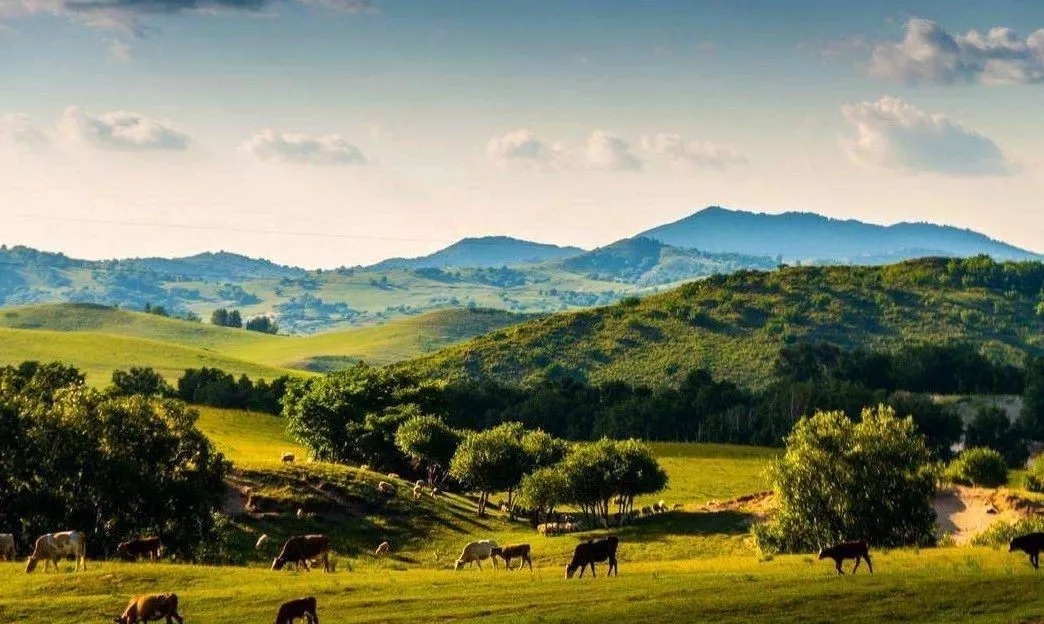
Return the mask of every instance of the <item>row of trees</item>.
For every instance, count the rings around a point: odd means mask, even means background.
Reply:
[[[126,371],[118,370],[113,372],[108,394],[118,396],[138,396],[169,398],[177,398],[187,403],[217,407],[253,410],[278,415],[281,409],[281,402],[289,377],[281,376],[269,382],[263,379],[252,380],[245,373],[238,378],[217,368],[186,369],[173,388],[156,370],[146,367],[133,367]]]
[[[214,514],[219,510],[225,489],[224,480],[230,465],[196,426],[198,414],[178,401],[109,394],[83,386],[84,375],[74,368],[56,363],[42,365],[30,361],[17,367],[0,367],[0,428],[4,438],[0,461],[0,524],[25,545],[43,533],[71,527],[86,532],[89,553],[94,557],[111,551],[119,541],[141,534],[160,534],[168,551],[187,558],[207,558],[207,545],[215,540]]]
[[[224,327],[237,328],[244,328],[251,331],[255,331],[263,333],[277,334],[279,329],[278,324],[268,316],[259,316],[248,319],[244,322],[242,315],[239,310],[233,309],[220,308],[213,311],[210,318],[211,324]]]

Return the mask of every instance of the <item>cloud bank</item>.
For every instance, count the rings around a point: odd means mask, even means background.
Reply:
[[[290,133],[279,133],[269,128],[258,133],[242,144],[241,150],[262,161],[304,164],[333,165],[365,165],[368,161],[359,149],[338,135],[313,136]]]
[[[1016,169],[994,142],[985,136],[941,114],[929,114],[894,97],[883,97],[877,101],[843,106],[841,110],[844,117],[855,128],[855,138],[843,140],[843,145],[850,157],[856,162],[910,173],[929,172],[953,176],[996,176],[1013,174]]]
[[[68,138],[101,148],[128,151],[170,150],[175,151],[185,150],[190,142],[189,136],[172,127],[168,122],[125,111],[115,111],[95,116],[82,111],[75,107],[68,107],[63,115],[61,126]]]
[[[1034,84],[1044,81],[1044,29],[1037,30],[1023,40],[1010,28],[996,27],[984,33],[972,30],[962,35],[951,35],[934,21],[916,18],[906,22],[904,39],[900,42],[881,44],[874,48],[869,69],[872,76],[911,84],[926,83],[944,84],[963,83],[1002,84]]]

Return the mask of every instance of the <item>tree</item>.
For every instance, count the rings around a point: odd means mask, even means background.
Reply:
[[[935,488],[935,477],[931,468],[931,453],[911,418],[899,419],[890,407],[863,410],[861,419],[857,424],[840,412],[819,412],[800,420],[786,440],[786,453],[771,464],[770,474],[780,505],[775,523],[757,526],[756,533],[761,548],[788,552],[807,552],[828,544],[848,539],[863,539],[878,546],[927,545],[934,541],[935,514],[932,504]]]
[[[259,316],[246,320],[245,329],[258,332],[272,334],[277,334],[279,329],[278,325],[273,320],[267,316]]]
[[[617,489],[621,501],[618,511],[621,525],[634,507],[634,500],[636,496],[657,493],[666,488],[668,481],[668,476],[660,466],[650,450],[645,444],[633,439],[617,442],[616,444],[620,467],[616,471]]]
[[[223,308],[220,308],[213,311],[211,315],[211,324],[224,327],[228,325],[228,318],[229,314],[227,309]]]
[[[525,473],[527,457],[521,443],[517,423],[506,423],[493,428],[479,432],[471,432],[464,437],[453,456],[450,465],[450,474],[473,491],[479,492],[478,515],[483,517],[491,493],[497,491],[508,491],[508,504],[512,504],[512,494]]]
[[[243,325],[241,314],[238,310],[231,310],[228,314],[227,326],[234,328],[241,328]]]
[[[461,434],[451,428],[439,417],[417,413],[400,425],[395,435],[395,444],[405,454],[427,470],[427,484],[432,485],[443,480],[448,472],[452,458],[461,440]]]
[[[1023,402],[1023,406],[1020,419],[1024,430],[1031,439],[1037,441],[1044,441],[1044,357],[1027,358],[1025,372]]]
[[[135,395],[169,397],[173,395],[174,391],[164,378],[151,368],[147,367],[132,367],[129,371],[117,370],[113,372],[111,380],[112,384],[109,390],[110,394],[121,396]]]
[[[617,448],[614,441],[604,438],[596,442],[575,446],[562,463],[561,468],[569,485],[568,502],[578,506],[586,517],[592,520],[600,519],[604,522],[608,520],[610,500],[618,493],[618,484],[614,473],[618,466]]]
[[[917,429],[926,437],[926,442],[935,457],[944,460],[950,459],[953,454],[952,447],[961,441],[964,426],[960,415],[954,410],[937,403],[928,395],[908,393],[904,390],[891,394],[887,402],[899,416],[912,416]]]
[[[563,471],[557,466],[538,469],[522,477],[518,490],[518,497],[521,503],[535,511],[535,516],[531,519],[536,522],[548,517],[554,512],[555,507],[568,499],[570,489],[570,485]]]
[[[953,460],[947,468],[945,474],[946,479],[959,485],[985,487],[999,487],[1007,482],[1008,468],[1002,455],[992,448],[974,447],[965,449]]]
[[[567,451],[567,443],[539,429],[524,432],[521,438],[521,443],[527,457],[527,470],[534,470],[544,468],[558,463],[563,459]]]
[[[1008,467],[1015,468],[1024,467],[1029,457],[1029,450],[1021,430],[1017,424],[1013,424],[1004,410],[993,406],[981,407],[966,427],[965,436],[965,446],[969,448],[974,447],[985,447],[997,451],[1004,459]]]

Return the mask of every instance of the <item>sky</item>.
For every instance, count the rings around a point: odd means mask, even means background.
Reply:
[[[592,249],[713,205],[762,212],[806,211],[872,222],[926,221],[970,228],[1033,251],[1044,252],[1044,4],[1019,1],[869,0],[857,4],[822,0],[557,1],[339,0],[0,0],[0,241],[90,258],[173,256],[224,250],[306,267],[348,266],[431,252],[466,236],[501,235]]]

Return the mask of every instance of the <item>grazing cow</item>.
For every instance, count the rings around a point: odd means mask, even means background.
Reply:
[[[575,548],[572,560],[566,567],[566,578],[571,579],[578,568],[582,579],[585,567],[590,565],[592,576],[596,576],[594,563],[608,561],[609,569],[607,576],[614,573],[618,576],[618,568],[616,556],[618,545],[618,537],[611,535],[604,538],[579,543]]]
[[[291,600],[286,602],[281,605],[278,611],[275,624],[293,624],[294,620],[301,618],[306,620],[306,624],[319,624],[319,620],[316,612],[316,597],[307,597]]]
[[[301,564],[308,572],[309,568],[308,561],[315,559],[323,562],[325,573],[330,571],[329,559],[330,541],[326,535],[306,535],[290,537],[284,544],[279,554],[273,561],[272,570],[280,570],[289,562]]]
[[[492,549],[498,546],[493,540],[482,540],[480,541],[473,541],[466,544],[460,556],[455,564],[455,570],[461,570],[466,563],[470,567],[472,563],[478,564],[479,569],[482,569],[481,560],[491,559],[493,565],[495,570],[497,567],[496,559],[492,559]]]
[[[1044,548],[1044,533],[1031,533],[1024,535],[1015,537],[1010,541],[1009,552],[1022,551],[1029,555],[1029,559],[1031,564],[1035,569],[1039,569],[1039,554]]]
[[[136,624],[143,621],[147,624],[151,620],[165,618],[167,624],[171,624],[175,619],[179,624],[183,624],[183,619],[178,613],[178,598],[175,593],[162,594],[139,595],[132,598],[121,616],[113,619],[118,624]]]
[[[857,541],[846,542],[834,545],[828,548],[822,548],[819,553],[818,560],[829,558],[834,560],[838,575],[844,574],[842,567],[842,562],[847,559],[855,559],[856,563],[852,571],[853,575],[858,568],[862,560],[865,560],[870,573],[873,574],[872,564],[869,556],[867,543],[861,540]]]
[[[13,561],[16,557],[16,549],[15,540],[13,534],[0,534],[0,560],[9,561]]]
[[[375,553],[376,556],[380,556],[387,555],[390,551],[390,542],[384,541],[376,548]]]
[[[151,537],[147,538],[140,538],[134,539],[120,543],[116,550],[116,555],[125,560],[130,561],[136,560],[142,556],[146,556],[153,561],[159,558],[162,547],[161,539],[157,537]]]
[[[396,488],[391,484],[385,481],[380,481],[378,484],[377,489],[380,493],[394,496],[396,493]]]
[[[26,573],[30,573],[35,570],[40,559],[45,559],[45,573],[48,569],[52,562],[57,573],[58,569],[58,563],[61,558],[68,556],[74,557],[76,562],[75,570],[87,570],[85,554],[86,539],[83,533],[76,531],[66,531],[57,533],[41,535],[35,542],[34,549],[27,562]]]
[[[507,570],[511,570],[511,560],[517,558],[521,559],[519,571],[521,571],[527,563],[532,572],[531,549],[529,544],[518,544],[516,545],[510,545],[502,547],[493,547],[491,550],[491,558],[501,557],[505,562]]]
[[[260,549],[270,541],[270,537],[266,534],[262,534],[257,541],[255,545],[255,549],[258,550]]]
[[[295,455],[291,453],[283,453],[281,459],[282,463],[287,464],[293,464],[295,461]]]

